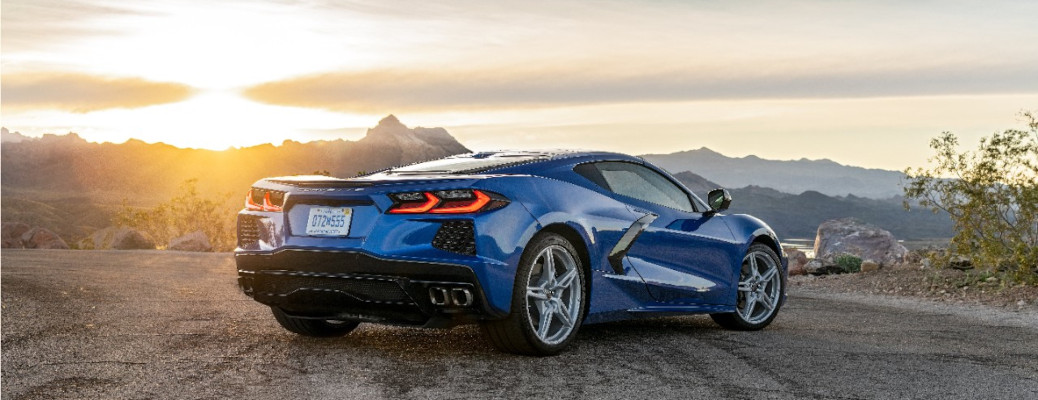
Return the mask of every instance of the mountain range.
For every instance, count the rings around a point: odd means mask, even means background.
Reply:
[[[121,144],[88,142],[74,133],[30,138],[4,129],[0,149],[0,187],[2,191],[2,221],[49,227],[71,243],[110,223],[111,216],[122,206],[151,206],[172,198],[184,181],[195,178],[198,192],[226,201],[229,212],[241,207],[240,200],[252,182],[266,176],[321,173],[343,177],[470,151],[442,128],[408,128],[391,114],[367,131],[366,137],[356,141],[334,140],[303,143],[287,140],[277,147],[271,144],[218,151],[179,148],[161,143],[149,144],[134,139]],[[901,206],[898,172],[845,166],[826,160],[773,161],[755,157],[729,158],[705,148],[677,153],[643,156],[667,169],[701,197],[715,187],[730,187],[735,199],[731,212],[748,213],[766,220],[783,237],[812,237],[819,223],[830,218],[857,217],[887,228],[900,238],[930,238],[951,236],[951,224],[946,216],[917,211],[907,212]]]
[[[825,220],[849,217],[858,218],[889,230],[898,238],[917,239],[942,238],[951,236],[953,225],[947,214],[936,214],[921,208],[904,209],[902,197],[898,196],[887,199],[872,199],[854,195],[840,196],[830,196],[811,190],[796,194],[785,193],[771,188],[750,185],[745,187],[730,189],[733,199],[729,212],[750,214],[767,222],[781,238],[813,238],[819,225]],[[709,191],[723,186],[691,172],[685,171],[673,175],[681,182],[704,200]]]
[[[740,158],[728,157],[704,147],[699,149],[666,154],[646,154],[643,158],[671,172],[690,171],[709,178],[725,187],[734,188],[749,186],[769,187],[787,193],[798,193],[813,191],[832,196],[842,196],[851,195],[879,199],[891,198],[902,194],[901,183],[905,176],[902,172],[842,165],[830,160],[813,160],[803,159],[790,161],[768,160],[752,155]]]
[[[108,224],[112,214],[125,203],[131,206],[151,206],[172,198],[183,182],[195,178],[197,191],[228,202],[229,209],[241,208],[240,202],[253,182],[267,176],[322,173],[345,177],[470,151],[442,128],[408,128],[390,114],[358,141],[333,140],[302,143],[288,140],[277,146],[270,144],[219,151],[180,148],[160,143],[151,144],[132,139],[121,144],[88,142],[75,134],[52,135],[16,141],[4,141],[0,147],[0,184],[3,194],[0,204],[3,222],[17,221],[47,227],[60,235],[70,243]],[[16,133],[10,133],[4,137],[15,137]]]

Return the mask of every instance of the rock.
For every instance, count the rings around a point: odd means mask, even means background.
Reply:
[[[155,242],[148,234],[129,227],[113,227],[115,226],[102,229],[95,232],[90,236],[78,242],[79,249],[109,250],[155,249]]]
[[[818,275],[820,270],[824,268],[823,263],[819,260],[815,259],[810,261],[804,265],[804,269],[806,273],[814,275]]]
[[[949,259],[948,264],[949,267],[955,269],[963,271],[973,269],[973,267],[971,259],[967,257],[959,255],[955,255]]]
[[[212,251],[212,246],[207,236],[200,230],[172,239],[167,249],[171,250],[201,252],[208,252]]]
[[[880,270],[880,265],[874,261],[870,260],[866,260],[862,262],[862,263],[860,268],[861,272],[871,272]]]
[[[814,259],[804,265],[804,269],[807,274],[816,275],[838,274],[846,271],[834,264],[824,262],[824,260]]]
[[[805,275],[807,273],[804,267],[805,267],[809,260],[805,253],[797,249],[790,247],[784,248],[784,250],[787,256],[789,265],[788,264],[789,276]]]
[[[21,240],[25,248],[34,249],[69,249],[68,244],[55,233],[47,229],[39,227],[33,227],[21,235]]]
[[[31,229],[30,225],[18,222],[4,222],[0,228],[0,248],[24,248],[25,246],[22,240],[22,235]]]
[[[881,266],[891,266],[903,263],[908,251],[903,245],[899,244],[890,232],[870,224],[851,218],[824,221],[819,227],[814,246],[815,256],[820,259],[837,256],[844,253],[853,255],[863,259],[873,260]]]

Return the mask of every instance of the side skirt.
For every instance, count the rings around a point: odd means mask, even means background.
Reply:
[[[725,313],[735,312],[734,306],[718,305],[678,305],[662,304],[608,312],[604,312],[590,315],[585,319],[584,324],[593,324],[625,320],[660,317]]]

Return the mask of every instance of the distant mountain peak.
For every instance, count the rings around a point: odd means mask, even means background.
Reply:
[[[380,120],[376,128],[380,127],[387,128],[397,128],[401,127],[406,128],[406,126],[400,122],[398,118],[394,114],[390,114]]]
[[[703,146],[698,149],[692,150],[687,152],[703,156],[722,156],[724,155],[707,147]]]
[[[400,159],[402,163],[427,160],[441,157],[444,154],[456,154],[470,152],[467,148],[460,143],[443,128],[426,128],[420,127],[410,128],[405,125],[394,115],[390,114],[379,121],[378,125],[368,129],[365,137],[361,139],[359,143],[374,145],[387,150],[387,157]]]
[[[8,143],[6,142],[14,143],[21,142],[26,140],[30,140],[31,138],[21,134],[20,132],[13,132],[9,131],[6,127],[0,127],[0,142]]]

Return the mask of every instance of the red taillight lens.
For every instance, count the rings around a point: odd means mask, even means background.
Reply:
[[[440,199],[430,193],[426,192],[424,194],[424,200],[414,201],[408,201],[399,203],[390,209],[389,213],[402,214],[415,214],[424,213],[429,211],[439,204]]]
[[[491,202],[491,197],[480,191],[474,189],[473,193],[476,199],[472,200],[452,201],[446,201],[439,207],[429,210],[430,213],[443,214],[466,213],[471,213],[479,211]]]
[[[493,195],[477,190],[446,190],[448,191],[396,193],[390,196],[394,199],[394,205],[389,208],[388,213],[395,214],[459,214],[493,210],[504,206],[509,202],[499,195]]]
[[[279,212],[283,211],[282,206],[274,204],[274,203],[271,199],[271,192],[267,191],[263,192],[263,204],[257,203],[254,196],[254,189],[251,189],[246,196],[245,203],[245,208],[250,211],[262,211]]]
[[[253,199],[253,192],[251,189],[247,194],[245,200],[245,208],[250,211],[262,211],[263,207],[255,202]]]

